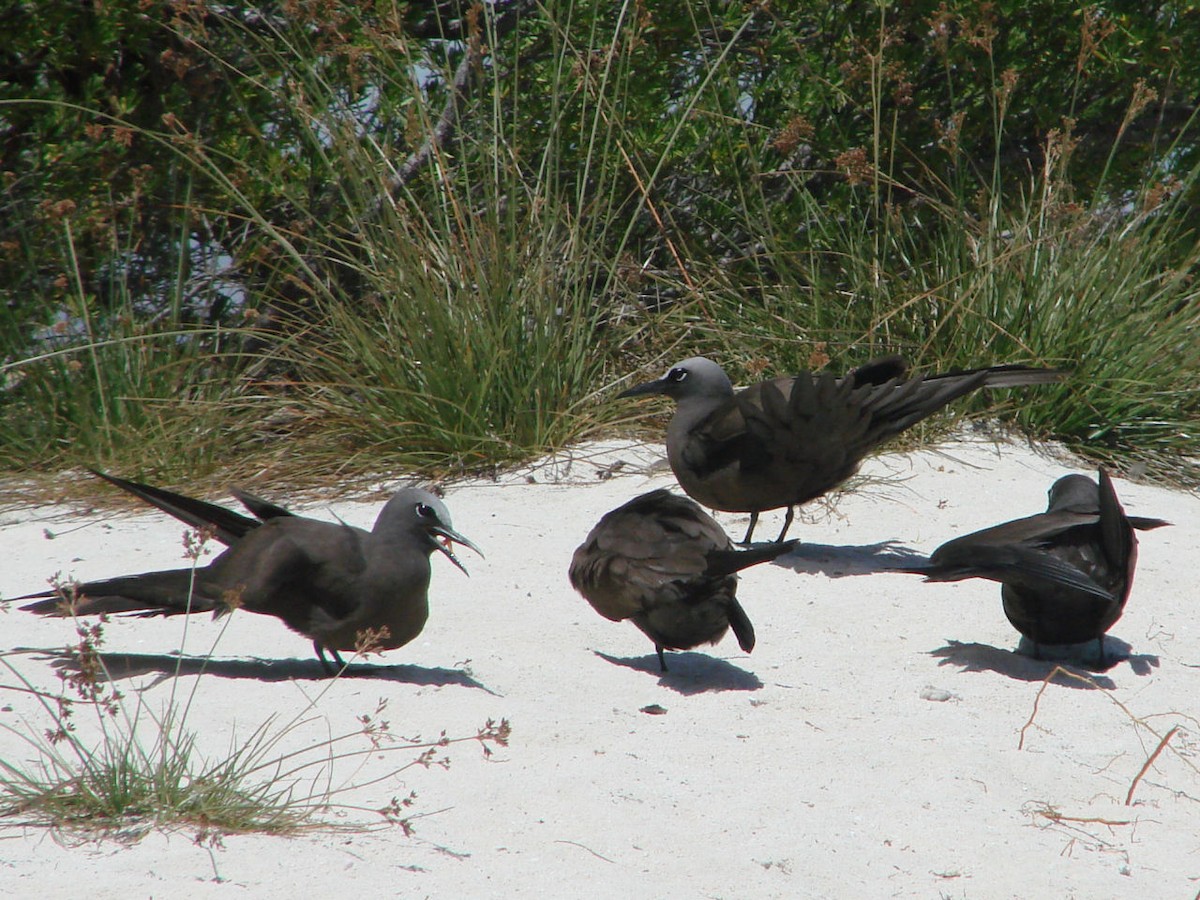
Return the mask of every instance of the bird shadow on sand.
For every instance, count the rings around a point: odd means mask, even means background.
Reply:
[[[635,657],[616,657],[594,650],[595,655],[610,663],[659,677],[660,684],[683,695],[691,695],[709,692],[740,691],[752,691],[762,689],[764,685],[756,675],[726,661],[702,653],[690,652],[672,652],[667,655],[668,672],[661,672],[657,654]]]
[[[1131,645],[1111,636],[1105,636],[1104,643],[1106,662],[1102,665],[1093,659],[1067,658],[1037,659],[1027,654],[978,643],[967,643],[951,640],[944,646],[928,652],[933,656],[942,658],[938,666],[955,665],[963,672],[993,671],[1021,681],[1032,682],[1043,682],[1058,666],[1079,678],[1056,675],[1053,682],[1063,686],[1085,689],[1114,689],[1116,684],[1108,676],[1098,673],[1110,671],[1122,663],[1127,663],[1135,675],[1146,676],[1161,663],[1157,655],[1133,654]]]
[[[106,680],[115,681],[149,675],[157,675],[150,686],[154,686],[177,675],[195,675],[206,674],[228,679],[251,679],[263,682],[303,680],[323,681],[330,678],[317,659],[212,658],[182,655],[103,652],[97,654],[107,673]],[[439,686],[454,685],[482,690],[497,696],[494,692],[462,670],[426,667],[407,664],[384,666],[352,663],[336,677],[347,679],[369,679],[422,686]],[[38,650],[34,658],[49,661],[52,668],[62,671],[79,671],[78,660],[73,654],[59,650]]]
[[[775,564],[803,574],[822,574],[831,578],[900,571],[905,568],[928,563],[928,557],[895,541],[890,540],[866,545],[831,545],[803,542],[798,544],[790,551],[776,560]]]

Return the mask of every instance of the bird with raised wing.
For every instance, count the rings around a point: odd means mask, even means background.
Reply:
[[[1122,615],[1132,586],[1137,557],[1136,530],[1149,530],[1170,524],[1162,519],[1126,516],[1107,471],[1099,469],[1099,483],[1081,474],[1064,475],[1050,487],[1047,511],[969,534],[945,543],[931,555],[929,564],[908,570],[935,582],[980,578],[1000,582],[1004,613],[1012,625],[1034,645],[1034,654],[1040,657],[1042,645],[1078,644],[1097,639],[1100,662],[1104,661],[1103,636]]]
[[[52,616],[132,613],[145,616],[211,612],[217,617],[238,608],[279,618],[289,628],[311,639],[316,653],[327,673],[332,671],[326,652],[343,668],[342,651],[396,649],[420,634],[427,620],[431,554],[437,549],[466,574],[451,545],[455,542],[482,554],[474,543],[453,529],[446,505],[428,491],[408,487],[397,492],[384,506],[371,530],[294,515],[282,507],[243,493],[237,494],[260,519],[251,519],[213,504],[111,476],[101,476],[197,528],[209,527],[228,548],[207,565],[116,577],[32,594],[16,599],[44,598],[21,609]]]
[[[687,650],[704,643],[716,644],[731,627],[741,649],[748,653],[755,647],[754,627],[736,598],[737,572],[755,564],[770,561],[790,550],[795,540],[738,552],[719,524],[692,501],[661,488],[642,495],[603,516],[574,554],[569,569],[570,584],[603,616],[613,621],[629,620],[654,642],[662,672],[667,671],[664,649]]]
[[[776,541],[782,541],[791,525],[795,506],[819,497],[848,479],[876,446],[974,390],[1050,383],[1064,379],[1065,371],[1017,365],[1006,365],[926,376],[908,376],[906,363],[898,355],[874,360],[840,378],[828,371],[775,378],[736,391],[719,364],[699,356],[676,363],[662,378],[625,390],[622,397],[663,393],[678,404],[666,434],[667,459],[684,492],[708,508],[751,514],[743,544],[749,544],[761,511],[787,507],[784,524]]]

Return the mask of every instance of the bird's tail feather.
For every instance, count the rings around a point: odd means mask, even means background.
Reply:
[[[1152,530],[1161,527],[1173,525],[1172,523],[1161,519],[1136,516],[1127,516],[1127,520],[1132,527],[1138,530]]]
[[[707,556],[706,577],[717,578],[732,574],[754,565],[773,560],[791,550],[798,543],[797,539],[778,543],[742,550],[711,550]]]
[[[937,412],[954,401],[981,388],[999,388],[1060,382],[1068,374],[1065,370],[1040,368],[1014,364],[949,372],[895,383],[893,391],[877,390],[867,405],[874,417],[874,426],[880,438],[895,435]]]
[[[73,590],[45,591],[14,599],[36,599],[36,602],[22,606],[22,610],[48,616],[79,616],[126,613],[140,613],[146,615],[171,615],[215,610],[218,606],[211,598],[200,595],[197,590],[199,586],[190,567],[121,577],[77,585]]]
[[[1063,369],[1034,367],[1016,364],[987,367],[979,371],[984,372],[983,387],[1000,388],[1016,386],[1056,383],[1062,381],[1070,375],[1070,370]]]
[[[730,626],[742,650],[747,653],[751,652],[755,644],[755,635],[753,626],[745,612],[736,599],[732,599],[728,612]]]

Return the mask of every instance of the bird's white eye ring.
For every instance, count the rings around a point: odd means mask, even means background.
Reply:
[[[672,382],[681,382],[687,378],[688,374],[687,370],[681,367],[677,367],[672,369],[668,372],[667,379]]]
[[[424,518],[435,518],[436,514],[432,507],[423,503],[418,503],[416,507],[417,516]]]

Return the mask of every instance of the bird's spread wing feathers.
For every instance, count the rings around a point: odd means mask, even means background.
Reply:
[[[1113,602],[1113,595],[1082,570],[1049,553],[1031,546],[1019,544],[995,545],[989,544],[969,545],[961,544],[956,547],[945,545],[933,554],[930,566],[916,569],[931,581],[950,581],[976,577],[1012,584],[1035,584],[1048,582],[1072,588],[1094,596],[1098,601]]]

